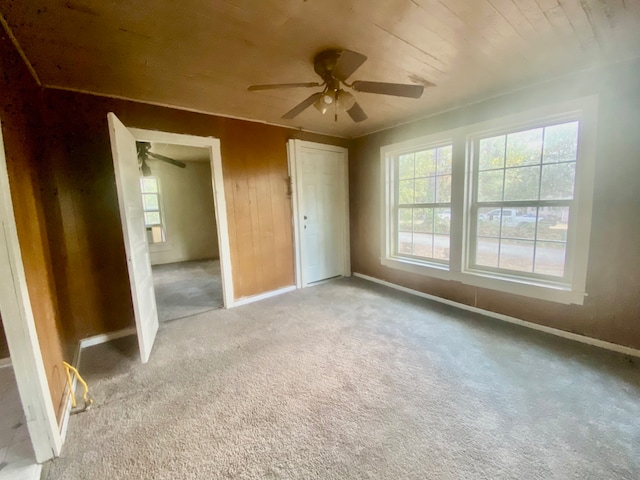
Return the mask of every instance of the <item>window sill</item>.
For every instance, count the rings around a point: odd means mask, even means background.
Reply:
[[[149,244],[149,252],[150,254],[162,252],[171,250],[173,245],[169,242],[165,242],[161,243]]]
[[[401,257],[388,257],[381,260],[381,264],[390,268],[397,269],[413,273],[430,276],[436,278],[447,280],[451,280],[451,273],[448,264],[444,264],[423,262]]]
[[[455,272],[450,270],[448,265],[441,265],[421,263],[398,257],[381,258],[381,264],[387,267],[444,280],[459,282],[466,285],[517,295],[563,304],[572,304],[583,305],[586,294],[583,292],[572,290],[570,285],[555,284],[538,282],[534,280],[514,277],[510,278],[484,272],[467,270],[462,272]]]

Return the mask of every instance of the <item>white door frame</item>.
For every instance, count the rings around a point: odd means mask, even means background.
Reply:
[[[291,184],[293,215],[294,247],[295,253],[294,257],[296,281],[296,288],[308,287],[303,266],[302,253],[303,248],[301,226],[303,222],[300,211],[303,201],[302,177],[298,173],[298,165],[302,149],[322,150],[343,154],[343,169],[344,191],[342,208],[343,212],[344,225],[342,241],[343,245],[342,276],[351,276],[350,247],[349,211],[348,157],[348,150],[342,147],[295,139],[290,139],[287,144],[289,174],[291,179]]]
[[[230,308],[234,306],[234,295],[227,215],[220,146],[220,140],[212,137],[204,137],[134,128],[128,128],[137,141],[154,142],[207,148],[211,163],[214,208],[216,219],[221,271],[224,308]]]
[[[0,268],[6,281],[0,282],[0,305],[2,309],[2,318],[15,376],[30,436],[37,462],[42,463],[60,454],[62,441],[49,388],[38,339],[25,276],[10,190],[2,133],[0,127],[0,225]]]

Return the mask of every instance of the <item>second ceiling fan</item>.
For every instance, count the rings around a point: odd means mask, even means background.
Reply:
[[[321,78],[323,82],[289,83],[284,84],[254,85],[247,88],[251,91],[286,88],[307,87],[325,87],[322,91],[313,94],[282,116],[282,118],[291,120],[313,104],[323,114],[334,107],[336,121],[338,109],[345,110],[354,122],[360,122],[368,118],[352,94],[343,89],[342,85],[351,88],[355,91],[362,92],[412,98],[420,98],[424,90],[424,85],[390,83],[366,81],[355,81],[350,84],[345,81],[368,59],[365,55],[348,50],[324,50],[314,57],[314,70]]]

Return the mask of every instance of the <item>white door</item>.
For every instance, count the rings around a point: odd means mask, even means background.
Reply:
[[[148,361],[159,326],[151,266],[145,226],[135,138],[113,113],[108,113],[108,119],[120,211],[129,276],[141,359],[144,364]]]
[[[309,284],[338,276],[350,274],[349,251],[347,175],[348,167],[347,152],[344,148],[296,140],[293,140],[294,159],[292,171],[295,175],[295,214],[297,218],[299,273],[301,277],[300,286],[305,286]]]

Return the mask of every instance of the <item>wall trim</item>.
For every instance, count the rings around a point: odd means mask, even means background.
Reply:
[[[272,290],[264,293],[251,296],[245,297],[235,300],[233,306],[235,307],[244,305],[276,296],[292,291],[297,289],[296,285],[292,285],[274,290]]]
[[[553,335],[597,347],[631,356],[640,358],[640,350],[633,348],[558,329],[538,324],[513,317],[457,302],[432,295],[412,289],[390,282],[366,275],[354,272],[353,276],[389,287],[400,291],[448,305],[496,319]]]
[[[8,357],[0,359],[0,368],[2,368],[11,367],[12,365],[10,357]]]
[[[80,363],[82,350],[86,348],[104,343],[127,336],[136,334],[135,326],[117,331],[92,336],[81,339],[78,343],[71,365],[80,371]],[[68,427],[72,407],[71,402],[71,392],[68,385],[65,388],[66,403],[65,412],[60,427],[60,434],[64,443]],[[72,389],[75,393],[77,382],[77,377],[73,376]]]
[[[89,347],[97,345],[121,338],[126,336],[135,335],[136,333],[136,327],[128,327],[130,328],[123,329],[116,331],[87,337],[79,341],[77,365],[81,364],[80,363],[80,357],[81,351]]]

